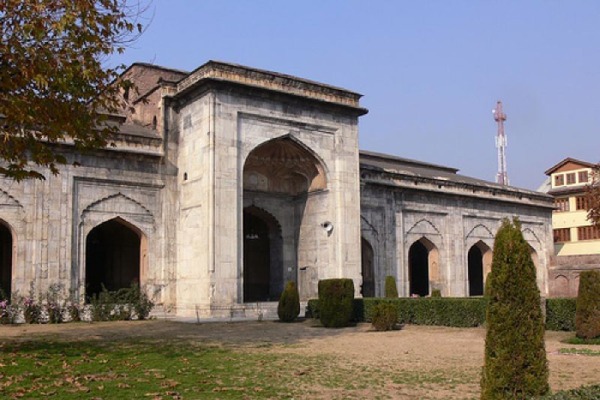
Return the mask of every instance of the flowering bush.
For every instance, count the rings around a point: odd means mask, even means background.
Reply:
[[[1,301],[0,302],[0,324],[9,324],[13,322],[12,312],[12,308],[8,301],[9,300],[3,300]]]
[[[26,323],[30,324],[41,323],[42,308],[40,304],[35,301],[32,297],[26,297],[23,302],[23,315]]]
[[[81,310],[79,305],[77,304],[71,303],[67,308],[71,323],[72,322],[77,322],[81,321]]]
[[[46,309],[48,316],[48,323],[59,323],[63,322],[64,318],[64,313],[65,305],[64,296],[62,295],[63,289],[62,291],[63,286],[59,284],[53,284],[49,286],[48,291],[46,295]]]

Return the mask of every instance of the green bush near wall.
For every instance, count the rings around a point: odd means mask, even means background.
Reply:
[[[333,328],[339,328],[348,326],[353,316],[354,285],[352,279],[340,278],[342,279],[327,279],[318,281],[318,291],[320,311],[319,316],[321,322],[324,327]]]
[[[546,330],[559,331],[575,331],[576,298],[551,298],[546,300]]]
[[[353,301],[353,320],[357,322],[371,322],[372,309],[377,304],[384,302],[390,302],[394,304],[398,312],[400,324],[438,325],[443,326],[466,327],[481,326],[485,320],[485,305],[485,298],[363,298],[358,298]],[[556,331],[575,331],[575,298],[551,298],[546,300],[546,329]],[[307,304],[306,313],[307,318],[319,318],[318,299],[310,299]]]

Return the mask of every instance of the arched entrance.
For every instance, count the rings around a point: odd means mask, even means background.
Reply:
[[[374,255],[373,249],[369,242],[365,239],[361,237],[361,260],[362,282],[361,293],[363,297],[375,297]]]
[[[263,210],[255,207],[249,207],[244,210],[244,282],[243,286],[244,302],[271,301],[278,299],[283,287],[283,262],[281,229],[275,218]]]
[[[410,245],[408,257],[409,263],[409,287],[410,295],[427,296],[430,292],[430,280],[434,282],[438,281],[438,253],[437,249],[433,243],[424,237]]]
[[[318,263],[322,260],[321,256],[327,254],[327,241],[317,234],[324,232],[320,225],[324,222],[323,211],[327,209],[327,196],[314,196],[321,193],[328,187],[324,167],[314,154],[300,142],[290,135],[265,142],[252,150],[246,159],[243,172],[243,187],[244,221],[243,236],[244,255],[241,274],[244,280],[241,298],[244,302],[277,300],[283,288],[285,281],[297,281],[301,298],[305,300],[316,295],[313,274],[318,271]],[[260,237],[260,230],[264,238],[256,238],[255,234]]]
[[[99,225],[90,231],[86,239],[86,254],[85,283],[86,297],[90,297],[101,292],[103,286],[110,291],[129,287],[134,283],[140,283],[141,267],[141,262],[142,233],[133,226],[120,218],[115,218]]]
[[[4,296],[7,300],[11,298],[12,270],[13,241],[11,232],[8,226],[4,222],[0,220],[0,290],[1,288],[0,299]]]
[[[484,293],[484,284],[485,278],[491,268],[492,250],[485,244],[481,240],[469,249],[468,254],[468,272],[469,292],[469,296],[482,296]]]

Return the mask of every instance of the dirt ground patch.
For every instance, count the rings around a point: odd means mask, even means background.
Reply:
[[[329,361],[322,368],[337,368],[368,381],[372,378],[373,386],[349,393],[343,387],[338,389],[311,387],[306,398],[391,398],[470,399],[479,397],[479,375],[483,360],[485,330],[481,328],[462,328],[407,326],[400,330],[387,332],[374,332],[369,323],[342,329],[324,329],[311,320],[288,324],[270,321],[254,321],[229,323],[217,322],[197,324],[155,320],[142,322],[121,322],[81,323],[58,325],[25,325],[0,327],[0,341],[19,341],[45,338],[64,341],[93,340],[110,341],[143,339],[180,340],[226,347],[239,351],[283,354],[292,359],[295,354],[309,356],[321,355]],[[600,357],[559,353],[559,349],[594,347],[568,345],[559,341],[573,335],[565,332],[546,332],[546,345],[550,369],[550,381],[553,391],[600,383]],[[318,366],[298,367],[296,374],[317,374]]]

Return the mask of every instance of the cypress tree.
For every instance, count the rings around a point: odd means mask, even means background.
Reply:
[[[600,337],[600,271],[592,270],[581,272],[580,277],[578,295],[576,303],[576,315],[575,324],[577,337],[588,339]]]
[[[388,298],[397,298],[398,296],[398,292],[395,278],[392,276],[386,276],[385,281],[385,297]]]
[[[485,358],[481,383],[481,400],[504,399],[523,399],[548,393],[548,370],[544,340],[544,324],[540,301],[540,295],[536,280],[536,273],[528,245],[522,236],[520,223],[516,217],[512,223],[505,218],[495,238],[492,269],[488,277],[487,293],[488,303],[486,318],[487,329],[485,347]]]
[[[299,294],[296,283],[292,281],[288,281],[282,293],[279,301],[277,310],[279,319],[283,322],[293,322],[298,316],[300,312],[300,305]]]

